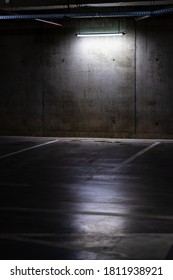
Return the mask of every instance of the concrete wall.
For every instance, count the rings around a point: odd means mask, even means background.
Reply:
[[[8,23],[0,25],[0,135],[9,135],[61,136],[108,137],[164,137],[169,138],[173,136],[173,82],[173,18],[165,17],[136,22],[132,19],[88,19],[65,21],[63,29],[46,25],[38,22],[30,22]],[[75,33],[82,31],[117,31],[120,25],[120,30],[127,30],[127,35],[114,38],[76,38]]]
[[[137,132],[140,137],[173,137],[173,18],[169,17],[170,18],[159,18],[146,21],[142,21],[137,24],[137,39],[136,43],[137,49],[136,78],[137,108],[137,114],[136,118],[137,122]]]

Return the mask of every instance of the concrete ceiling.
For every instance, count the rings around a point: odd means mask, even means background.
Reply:
[[[146,1],[124,0],[118,1],[106,0],[108,1],[100,0],[102,1],[96,0],[41,0],[0,0],[0,9],[6,11],[11,10],[21,12],[36,12],[40,11],[49,12],[55,11],[60,12],[65,10],[78,11],[89,11],[87,12],[94,11],[103,11],[112,10],[110,11],[132,10],[136,9],[141,10],[149,10],[166,7],[173,5],[173,0],[166,0]]]

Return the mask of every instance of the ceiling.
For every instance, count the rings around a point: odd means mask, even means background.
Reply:
[[[75,11],[98,11],[109,11],[111,8],[111,11],[132,10],[136,9],[141,10],[145,9],[150,10],[162,8],[167,7],[173,4],[173,0],[167,0],[145,1],[137,0],[139,1],[131,0],[124,0],[118,1],[106,0],[108,1],[100,0],[102,1],[96,0],[41,0],[0,0],[0,9],[7,11],[10,10],[21,12],[33,12],[37,11],[37,12],[41,11],[48,12],[61,12],[66,10]]]
[[[103,13],[107,13],[109,16],[112,13],[121,13],[143,11],[147,12],[148,11],[155,11],[167,9],[173,9],[173,0],[158,0],[154,1],[132,0],[124,0],[118,1],[106,0],[108,1],[102,0],[56,0],[0,0],[0,15],[17,15],[31,15],[38,14],[36,15],[47,14],[59,14],[59,18],[61,14],[67,15],[68,13],[74,16],[76,14],[85,16],[85,15],[93,13],[94,16],[99,15],[103,15]]]

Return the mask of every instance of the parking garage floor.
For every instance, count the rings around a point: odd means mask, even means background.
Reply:
[[[89,259],[108,260],[117,259],[122,260],[139,259],[173,259],[173,141],[163,140],[134,140],[112,139],[46,138],[22,137],[0,137],[0,219],[1,223],[0,230],[0,259],[8,259]]]

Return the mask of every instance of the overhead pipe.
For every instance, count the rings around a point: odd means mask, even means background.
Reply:
[[[26,20],[43,19],[54,19],[73,18],[87,18],[106,17],[135,17],[154,16],[158,16],[165,15],[173,13],[173,6],[169,8],[152,11],[137,11],[117,12],[111,12],[85,13],[61,13],[45,14],[41,14],[15,15],[0,15],[0,19],[1,21],[10,20]]]
[[[173,7],[170,7],[168,8],[157,10],[153,12],[155,16],[156,14],[156,16],[161,15],[173,13]]]
[[[46,20],[38,18],[37,18],[33,20],[41,22],[48,24],[54,25],[60,27],[64,27],[64,25],[56,22],[51,21],[53,20],[49,21],[51,20]],[[9,15],[18,16],[18,14],[14,13],[8,11],[8,13]]]
[[[136,1],[134,2],[125,2],[107,3],[91,3],[85,4],[87,3],[82,3],[80,4],[80,8],[98,8],[117,7],[124,7],[143,6],[149,6],[151,5],[151,1],[144,1],[138,2],[140,1]],[[23,12],[21,11],[26,11],[30,10],[31,11],[35,11],[40,10],[38,11],[49,10],[55,10],[66,9],[67,7],[67,5],[63,5],[57,4],[59,5],[41,6],[28,6],[13,7],[13,11],[18,11]],[[152,3],[152,7],[162,5],[170,5],[172,4],[172,0],[170,1],[164,0],[160,1],[154,1],[156,2]],[[75,9],[79,5],[75,4],[68,4],[68,8],[71,9]],[[5,9],[4,7],[3,11],[8,10],[7,8]]]

